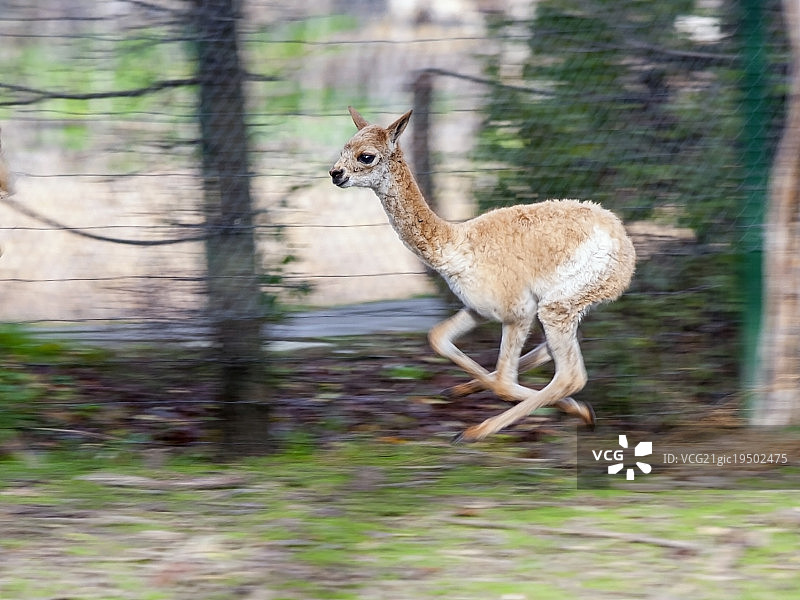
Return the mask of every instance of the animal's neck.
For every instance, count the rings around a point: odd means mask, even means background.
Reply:
[[[400,150],[398,148],[389,160],[390,177],[375,191],[380,199],[392,225],[405,245],[432,267],[437,268],[442,264],[442,248],[453,239],[453,225],[441,218],[433,212],[425,200],[413,175]]]

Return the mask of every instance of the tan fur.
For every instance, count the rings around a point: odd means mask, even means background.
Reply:
[[[336,185],[368,187],[375,191],[402,242],[444,277],[456,295],[464,302],[465,308],[433,329],[428,336],[435,351],[459,365],[476,379],[449,390],[451,397],[489,388],[502,398],[519,402],[517,406],[464,432],[460,439],[476,441],[503,428],[541,406],[553,404],[593,425],[592,408],[569,397],[584,387],[586,375],[577,341],[577,328],[581,318],[593,305],[618,298],[629,285],[634,269],[635,251],[618,217],[594,203],[571,200],[556,200],[497,209],[462,223],[450,223],[437,216],[427,205],[397,143],[410,118],[410,111],[386,128],[370,125],[352,107],[350,111],[358,131],[348,143],[330,173]],[[454,341],[477,325],[482,317],[503,323],[503,336],[496,371],[489,373],[455,347]],[[537,391],[518,385],[518,370],[537,366],[553,358],[557,374],[543,390]],[[542,324],[547,342],[520,358],[519,353],[531,328],[537,318]]]

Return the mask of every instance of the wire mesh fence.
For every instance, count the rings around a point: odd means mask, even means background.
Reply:
[[[788,59],[779,2],[546,0],[433,3],[401,2],[205,2],[108,0],[101,2],[3,2],[1,24],[0,122],[3,147],[15,192],[0,201],[0,321],[45,327],[49,335],[73,334],[98,343],[177,341],[223,347],[222,356],[258,354],[257,322],[287,306],[326,306],[436,294],[437,286],[396,238],[372,192],[336,191],[326,173],[353,130],[345,108],[353,104],[373,121],[385,124],[414,105],[416,115],[408,149],[431,204],[447,219],[461,220],[496,206],[564,197],[596,200],[626,218],[640,258],[634,286],[624,301],[602,310],[586,324],[584,345],[597,396],[622,415],[631,414],[639,397],[659,398],[662,415],[687,397],[711,404],[737,398],[743,347],[753,344],[746,331],[758,317],[758,256],[768,165],[780,134]],[[239,324],[220,342],[219,322]]]

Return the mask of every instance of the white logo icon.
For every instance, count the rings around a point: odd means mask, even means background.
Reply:
[[[640,442],[634,449],[634,457],[642,457],[652,455],[652,442]],[[625,467],[624,462],[619,462],[608,467],[608,474],[614,475],[621,472]],[[642,473],[647,474],[651,473],[652,467],[648,463],[636,461],[636,465]],[[635,470],[631,467],[626,468],[626,479],[630,481],[635,479]],[[619,443],[620,447],[628,449],[627,435],[619,435]]]

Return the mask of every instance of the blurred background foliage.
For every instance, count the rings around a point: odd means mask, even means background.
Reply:
[[[748,238],[761,236],[761,225],[749,211],[755,167],[746,157],[754,142],[769,165],[781,132],[789,59],[779,0],[760,2],[762,44],[755,49],[747,35],[745,1],[540,0],[521,13],[512,10],[517,3],[464,3],[483,7],[477,26],[468,13],[436,19],[437,5],[422,9],[403,26],[388,4],[368,16],[361,3],[282,7],[255,0],[243,3],[239,46],[246,72],[247,120],[251,145],[260,310],[267,322],[302,308],[314,290],[339,278],[348,287],[363,271],[378,289],[387,281],[361,264],[391,244],[360,236],[386,224],[373,215],[350,219],[357,203],[346,205],[347,219],[335,220],[319,206],[344,206],[347,199],[330,189],[326,171],[353,130],[344,107],[357,105],[370,119],[384,124],[408,108],[415,75],[427,68],[435,77],[430,123],[434,187],[444,196],[466,196],[466,210],[476,213],[498,206],[557,198],[592,199],[622,215],[636,238],[640,256],[632,289],[615,303],[590,313],[583,327],[583,342],[591,384],[583,394],[603,415],[666,426],[718,406],[742,409],[743,322],[757,310],[746,296],[762,283],[745,270]],[[62,209],[68,223],[90,222],[98,201],[109,211],[107,220],[91,226],[114,231],[129,219],[145,234],[182,236],[203,227],[198,178],[200,156],[194,50],[184,6],[165,2],[162,7],[130,3],[116,16],[117,3],[99,3],[109,13],[63,19],[56,3],[14,8],[4,25],[11,34],[0,64],[8,82],[0,87],[4,145],[23,157],[15,165],[23,184],[56,183],[42,196],[25,198],[48,215]],[[214,357],[207,348],[210,319],[203,306],[202,249],[172,246],[160,257],[142,254],[108,258],[97,273],[73,273],[70,268],[102,253],[83,245],[68,267],[44,252],[51,237],[14,238],[14,242],[53,272],[7,271],[4,286],[38,285],[96,278],[103,290],[133,288],[128,272],[106,274],[107,265],[141,267],[139,297],[65,298],[80,309],[67,316],[45,316],[71,323],[185,320],[193,327],[192,348],[153,353],[151,361],[125,347],[89,356],[72,346],[36,342],[25,327],[11,327],[0,336],[0,433],[35,424],[101,430],[122,414],[136,435],[181,443],[209,438],[195,429],[214,419]],[[313,371],[304,382],[292,381],[300,367],[284,356],[271,356],[262,363],[275,393],[313,394],[305,383],[348,396],[338,375],[353,367],[349,362]],[[431,353],[421,335],[398,349],[415,348],[393,372],[420,373],[417,394],[433,394],[445,384],[431,375]],[[350,236],[338,251],[363,250],[348,273],[333,272],[328,262],[307,267],[308,253],[336,260],[330,246],[316,247],[341,228]],[[53,236],[56,228],[26,221],[3,226],[3,235]],[[752,103],[748,66],[756,53],[762,62],[758,103]],[[105,185],[53,203],[54,193],[84,180]],[[476,353],[488,364],[496,359],[496,338],[475,337]],[[77,411],[83,420],[71,421],[63,406],[118,407]],[[410,275],[392,255],[390,275]],[[171,294],[191,284],[192,302]],[[375,381],[378,397],[398,383]],[[755,137],[748,133],[754,120],[767,124]],[[184,255],[191,268],[166,261]],[[451,378],[455,372],[437,362],[436,369]],[[42,21],[51,29],[38,33],[33,24]],[[113,308],[97,317],[94,304]],[[55,155],[68,160],[48,170]],[[50,401],[58,408],[43,411],[39,403]],[[141,423],[159,423],[149,435]],[[4,267],[19,254],[4,255]],[[71,257],[60,245],[53,252]]]
[[[527,60],[517,66],[516,85],[497,85],[491,90],[478,152],[480,159],[502,163],[491,186],[479,196],[482,208],[557,197],[590,198],[621,213],[625,220],[655,219],[693,228],[699,243],[735,244],[740,234],[738,217],[743,203],[743,179],[749,166],[742,164],[744,124],[750,117],[743,102],[744,60],[736,2],[724,3],[720,29],[712,43],[692,40],[672,25],[693,8],[694,1],[643,2],[639,1],[547,0],[538,4],[536,18],[524,24],[498,18],[489,30],[502,46],[527,43]],[[763,74],[767,95],[759,109],[767,113],[774,126],[763,138],[774,153],[783,112],[788,51],[780,20],[779,2],[771,1],[762,13],[771,19],[764,24],[770,34],[769,71]],[[506,51],[488,57],[486,69],[490,78],[501,83],[508,68]]]
[[[616,303],[589,317],[584,327],[588,371],[608,373],[604,381],[592,385],[591,399],[619,414],[670,414],[729,399],[738,406],[743,352],[741,330],[746,313],[760,308],[745,304],[744,289],[762,284],[743,268],[747,229],[761,226],[746,219],[749,170],[758,167],[746,163],[747,125],[755,110],[768,127],[759,141],[769,162],[779,139],[785,99],[788,49],[780,16],[780,1],[765,1],[762,12],[769,45],[754,50],[765,54],[767,69],[762,75],[763,102],[756,106],[746,104],[745,69],[754,49],[745,47],[742,4],[735,2],[718,3],[708,14],[717,16],[720,29],[692,36],[674,25],[696,8],[692,0],[666,0],[662,2],[583,0],[545,0],[537,4],[536,17],[525,23],[498,17],[489,28],[500,49],[486,60],[486,75],[497,83],[490,92],[476,155],[496,168],[477,193],[481,209],[554,198],[592,199],[622,215],[628,224],[645,221],[669,228],[688,228],[691,239],[669,244],[653,244],[640,259],[631,291]],[[508,58],[519,44],[526,44],[525,60],[510,69]]]

